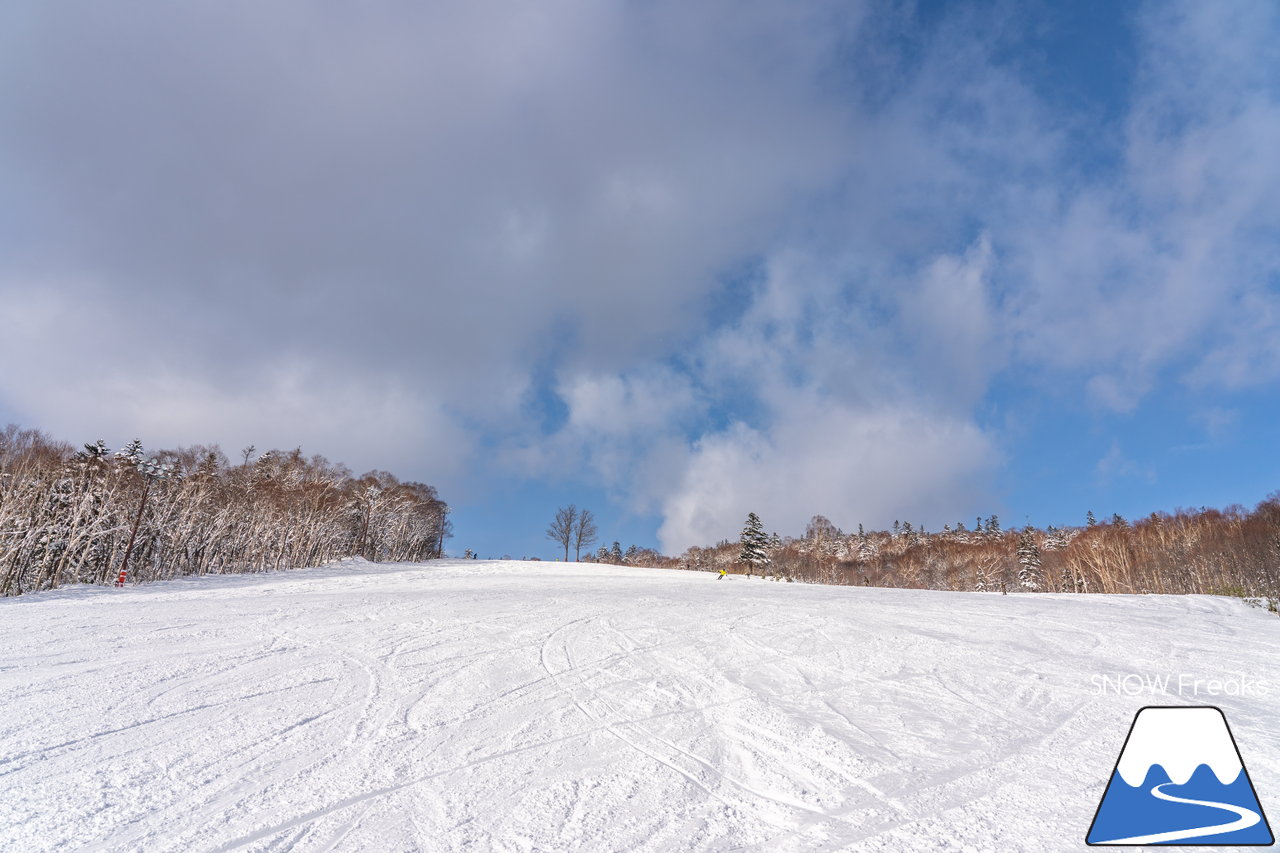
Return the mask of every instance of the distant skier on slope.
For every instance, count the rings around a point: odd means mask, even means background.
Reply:
[[[726,576],[727,572],[726,568],[722,568],[719,572],[718,580],[722,579]]]

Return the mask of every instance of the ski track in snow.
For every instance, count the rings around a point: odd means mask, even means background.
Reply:
[[[806,586],[693,573],[573,564],[445,560],[419,565],[349,565],[265,575],[190,579],[119,589],[80,587],[0,601],[0,849],[20,851],[393,851],[740,850],[995,851],[1079,850],[1135,711],[1146,704],[1217,704],[1227,713],[1262,801],[1280,789],[1280,628],[1273,616],[1212,597],[1009,595]],[[1264,697],[1098,696],[1092,675],[1132,673],[1241,674],[1272,685]]]

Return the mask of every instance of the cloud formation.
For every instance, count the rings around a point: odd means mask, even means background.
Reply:
[[[308,5],[232,3],[194,9],[137,4],[52,8],[33,3],[8,7],[0,100],[0,155],[5,175],[17,176],[5,219],[24,222],[7,243],[1,285],[15,316],[36,308],[52,277],[61,296],[111,311],[117,338],[143,339],[172,371],[199,380],[253,385],[283,357],[327,371],[370,375],[415,386],[423,399],[502,420],[528,380],[524,367],[541,359],[617,366],[651,353],[650,342],[694,327],[697,299],[715,286],[717,271],[766,238],[789,203],[829,179],[840,155],[841,118],[816,104],[809,67],[833,41],[802,15],[758,6],[745,15],[709,5],[697,14],[706,28],[730,24],[710,46],[685,35],[686,14],[675,7],[561,2],[530,7],[460,3],[345,12]],[[45,392],[91,405],[105,402],[89,378],[64,377]],[[166,401],[139,384],[131,403],[162,421]],[[139,364],[139,347],[111,345],[109,360],[126,369]],[[43,404],[19,409],[58,430],[83,431],[92,421],[48,423]]]
[[[670,552],[735,534],[749,508],[786,534],[820,511],[843,525],[957,521],[1000,502],[1001,418],[1023,403],[994,390],[1002,380],[1100,412],[1132,412],[1160,388],[1251,389],[1279,380],[1280,164],[1280,12],[1264,4],[1154,4],[1117,13],[1106,25],[1127,33],[1132,72],[1084,94],[1040,59],[1051,10],[972,7],[929,15],[909,4],[619,3],[556,0],[535,4],[457,2],[348,8],[292,3],[6,5],[0,23],[0,415],[78,439],[143,435],[150,443],[299,444],[363,467],[386,467],[451,488],[467,480],[478,492],[519,476],[598,484],[628,511],[661,515],[661,545]]]

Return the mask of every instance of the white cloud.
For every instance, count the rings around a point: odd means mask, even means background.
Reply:
[[[1118,440],[1113,440],[1108,451],[1098,462],[1095,467],[1095,475],[1098,482],[1105,486],[1119,479],[1140,479],[1149,482],[1155,482],[1156,474],[1154,467],[1147,465],[1142,465],[1125,455],[1121,448]]]
[[[1271,237],[1280,227],[1280,165],[1272,150],[1280,136],[1280,88],[1275,84],[1280,14],[1260,4],[1181,4],[1148,5],[1140,19],[1139,70],[1125,124],[1123,156],[1118,168],[1075,186],[1068,180],[1042,188],[1039,205],[1031,194],[1008,213],[1009,222],[990,225],[1007,254],[1015,287],[1007,323],[1016,330],[1016,353],[1026,363],[1053,371],[1081,372],[1093,400],[1114,411],[1132,411],[1169,370],[1181,371],[1196,386],[1244,387],[1280,377],[1280,354],[1271,343],[1272,290],[1280,272],[1280,249]]]
[[[14,49],[0,52],[0,165],[19,176],[0,216],[24,221],[27,239],[5,246],[0,272],[19,301],[30,295],[17,280],[33,277],[93,277],[115,302],[129,303],[119,334],[149,339],[163,359],[188,360],[207,385],[219,385],[282,350],[323,373],[335,348],[342,348],[347,370],[371,381],[418,385],[427,410],[440,400],[487,428],[500,428],[514,417],[511,374],[548,361],[580,372],[629,370],[699,326],[698,301],[716,286],[716,275],[775,233],[790,207],[831,180],[843,159],[850,126],[838,96],[815,89],[815,75],[852,26],[832,4],[799,12],[765,4],[615,4],[565,1],[537,5],[444,3],[387,11],[234,3],[193,11],[124,4],[105,14],[37,6],[2,14]]]
[[[568,425],[571,430],[608,436],[638,431],[647,433],[656,429],[677,428],[699,410],[697,396],[689,378],[668,368],[653,367],[626,374],[575,374],[561,381],[557,390],[569,409]]]
[[[903,283],[902,313],[918,310],[898,328],[907,330],[895,348],[866,323],[856,299],[851,303],[840,271],[800,251],[785,251],[771,257],[741,317],[705,340],[691,355],[698,388],[722,414],[748,409],[750,422],[740,417],[723,430],[706,431],[690,444],[669,440],[663,444],[662,479],[648,478],[642,486],[653,496],[664,520],[658,538],[669,553],[734,535],[748,511],[759,512],[771,528],[787,534],[801,530],[810,516],[820,512],[847,524],[886,525],[896,517],[940,525],[990,507],[989,477],[1000,460],[994,437],[975,425],[969,413],[991,368],[991,324],[986,278],[992,252],[984,239],[960,256],[940,256]],[[661,428],[638,414],[639,428],[628,434],[629,416],[609,421],[609,442],[573,429],[574,413],[566,432],[595,450],[606,443],[611,453],[638,455],[626,470],[650,471],[643,437]],[[610,413],[625,413],[629,403],[623,383],[592,382],[588,407],[580,388],[566,395],[572,411],[594,412],[602,399]],[[677,408],[690,397],[671,392]],[[658,399],[666,392],[651,385]]]
[[[1203,428],[1207,438],[1211,441],[1220,441],[1229,435],[1238,422],[1240,417],[1239,411],[1220,407],[1209,407],[1192,415],[1191,421]]]
[[[235,2],[194,10],[114,3],[110,12],[36,4],[0,13],[0,169],[10,187],[0,211],[0,407],[64,436],[109,429],[159,442],[290,443],[432,479],[472,464],[476,446],[496,446],[484,475],[592,480],[635,510],[662,509],[666,548],[733,534],[749,508],[786,533],[819,511],[844,523],[944,519],[987,499],[999,435],[978,425],[994,380],[1010,368],[1029,386],[1128,413],[1176,374],[1196,389],[1253,387],[1279,379],[1280,192],[1279,13],[1265,4],[1160,4],[1141,11],[1138,74],[1118,124],[1099,128],[1054,108],[1003,54],[1004,13],[947,12],[936,29],[922,26],[908,6],[850,11],[847,4],[550,2],[534,5],[449,2],[385,10]],[[726,271],[759,263],[731,317],[709,316],[706,304],[724,305]],[[568,415],[550,438],[528,405],[554,390]],[[1086,165],[1074,143],[1095,130],[1118,142]]]
[[[798,533],[813,514],[825,514],[842,527],[887,527],[894,518],[934,524],[935,529],[966,516],[988,490],[987,477],[999,457],[991,439],[973,424],[899,406],[860,410],[816,399],[797,398],[766,434],[738,423],[722,432],[703,437],[694,448],[684,476],[663,504],[664,522],[658,534],[664,551],[676,553],[691,545],[734,538],[748,512],[757,511],[769,529],[785,534]]]
[[[1003,344],[990,303],[989,277],[995,261],[988,236],[984,233],[962,257],[946,255],[936,258],[918,277],[914,286],[905,289],[899,304],[902,317],[902,333],[911,342],[909,350],[919,364],[917,375],[932,384],[930,397],[953,399],[961,406],[972,406],[984,395],[988,381],[1004,364]]]
[[[0,395],[25,422],[72,442],[104,438],[118,444],[136,437],[152,448],[204,443],[220,445],[231,455],[250,442],[262,450],[297,446],[358,468],[394,468],[399,461],[410,457],[439,484],[458,485],[472,453],[472,440],[437,406],[428,405],[417,387],[408,387],[394,374],[380,378],[346,370],[339,351],[323,361],[277,352],[249,364],[230,381],[215,381],[200,363],[153,346],[152,335],[129,332],[129,307],[102,299],[100,287],[86,282],[46,282],[7,289],[0,341]],[[222,345],[231,351],[241,343],[232,330]]]

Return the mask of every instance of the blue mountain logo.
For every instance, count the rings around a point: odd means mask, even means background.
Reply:
[[[1088,845],[1269,846],[1275,841],[1224,715],[1219,708],[1208,706],[1152,707],[1144,707],[1137,713],[1086,839]]]

